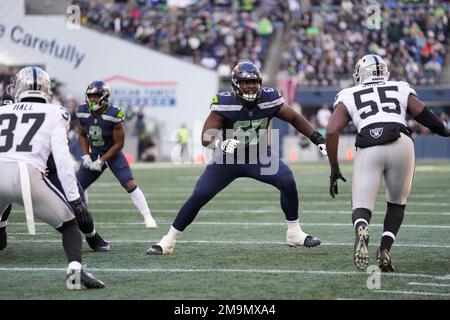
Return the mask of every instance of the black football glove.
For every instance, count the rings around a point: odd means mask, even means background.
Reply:
[[[88,209],[85,204],[82,203],[80,199],[79,199],[69,202],[70,206],[71,206],[76,218],[79,223],[91,223],[92,221],[92,217],[88,210]]]
[[[343,176],[340,171],[339,165],[337,164],[333,164],[335,165],[331,165],[330,185],[329,190],[330,196],[334,198],[338,193],[338,187],[337,180],[340,179],[345,182],[346,182],[346,180]]]
[[[327,156],[327,152],[325,142],[326,144],[326,140],[325,139],[319,132],[315,131],[314,131],[310,138],[311,142],[312,142],[316,145],[323,156]]]

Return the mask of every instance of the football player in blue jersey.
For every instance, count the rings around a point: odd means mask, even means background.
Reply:
[[[143,193],[134,180],[132,174],[129,164],[122,151],[125,139],[124,113],[120,109],[109,102],[110,92],[110,85],[103,81],[94,81],[87,86],[86,95],[86,104],[80,105],[77,112],[78,122],[79,141],[83,153],[82,160],[82,164],[77,173],[77,177],[82,187],[85,191],[92,183],[98,179],[106,168],[109,168],[120,183],[130,195],[133,202],[136,207],[143,216],[147,228],[156,228],[157,224],[152,216],[145,197]]]
[[[300,246],[311,247],[318,246],[321,242],[318,238],[304,233],[301,228],[298,217],[298,197],[295,179],[291,170],[267,145],[268,135],[264,136],[269,126],[271,118],[277,117],[292,124],[299,132],[310,138],[312,142],[318,146],[322,154],[326,155],[325,140],[311,125],[305,118],[284,104],[284,99],[275,88],[262,88],[262,77],[258,68],[252,62],[241,62],[232,71],[232,91],[222,92],[215,96],[210,107],[211,111],[204,125],[202,136],[202,142],[203,146],[216,150],[213,161],[208,164],[196,184],[194,192],[180,210],[175,219],[168,233],[156,244],[147,250],[147,254],[154,255],[169,254],[173,252],[177,238],[194,219],[202,207],[235,179],[241,177],[248,177],[274,186],[280,190],[280,201],[287,223],[287,230],[286,237],[288,245],[293,247]],[[266,171],[268,165],[274,166],[279,170]],[[264,155],[269,156],[271,164],[267,162]],[[264,153],[260,151],[265,148]]]

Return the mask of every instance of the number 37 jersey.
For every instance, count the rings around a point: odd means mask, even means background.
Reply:
[[[57,156],[60,166],[70,168],[73,172],[73,163],[68,148],[67,131],[69,127],[70,117],[69,113],[61,106],[50,104],[22,102],[22,103],[11,104],[0,107],[0,161],[13,162],[22,161],[38,169],[39,171],[44,172],[50,152]]]
[[[406,126],[406,113],[409,94],[417,95],[412,86],[405,82],[401,81],[389,81],[360,85],[345,89],[339,92],[335,98],[334,107],[341,103],[345,105],[352,120],[358,131],[370,124],[375,123],[396,122]]]

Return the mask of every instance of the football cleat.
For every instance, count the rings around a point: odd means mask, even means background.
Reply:
[[[0,251],[7,247],[7,239],[6,226],[0,228]]]
[[[82,269],[80,270],[73,269],[69,270],[67,275],[67,279],[71,278],[74,279],[77,272],[79,272],[79,283],[88,289],[100,289],[105,288],[105,284],[101,281],[97,279],[91,274]],[[67,288],[71,289],[81,289],[81,286],[78,286],[74,284],[74,285]]]
[[[105,241],[102,238],[97,232],[93,237],[86,237],[86,241],[93,251],[98,252],[106,252],[110,251],[110,245]]]
[[[379,267],[382,272],[394,272],[395,270],[394,266],[392,264],[391,256],[389,251],[387,249],[381,250],[378,247],[377,254],[377,262]]]
[[[287,244],[289,246],[294,247],[301,246],[310,247],[314,247],[320,245],[321,241],[317,238],[313,236],[308,235],[304,233],[299,229],[288,229],[286,234]]]
[[[308,247],[308,248],[317,246],[321,244],[321,240],[316,237],[309,235],[305,238],[303,245],[304,247]]]
[[[354,256],[354,262],[357,268],[361,270],[365,270],[369,263],[368,242],[369,244],[369,234],[368,225],[364,226],[360,225],[355,232]]]
[[[147,254],[150,255],[168,255],[173,253],[174,248],[176,241],[176,239],[172,239],[170,238],[166,235],[156,244],[147,250]]]

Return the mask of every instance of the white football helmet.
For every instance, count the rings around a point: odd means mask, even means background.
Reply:
[[[12,97],[14,98],[14,102],[20,102],[26,98],[39,99],[46,103],[50,103],[52,94],[51,87],[51,81],[49,76],[47,72],[40,68],[35,66],[30,66],[21,69],[15,76],[12,85],[10,89]]]
[[[365,84],[371,82],[377,82],[388,81],[390,73],[387,65],[385,61],[379,56],[374,54],[370,54],[362,57],[357,63],[354,68],[353,77],[355,85]]]

